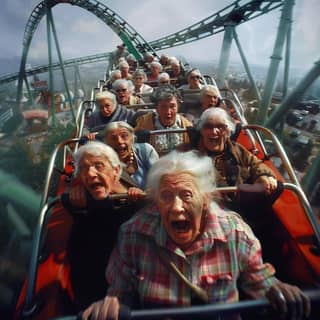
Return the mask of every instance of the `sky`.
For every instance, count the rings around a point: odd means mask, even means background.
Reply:
[[[136,0],[99,0],[123,18],[141,34],[148,41],[154,40],[187,27],[211,15],[221,9],[234,2],[233,0]],[[92,14],[81,8],[67,4],[59,4],[52,9],[63,59],[67,59],[105,52],[111,52],[122,41],[112,32],[110,28]],[[316,61],[320,59],[320,20],[318,14],[320,10],[320,0],[295,0],[292,35],[291,63],[293,67],[309,70]],[[281,13],[278,9],[241,25],[237,27],[239,39],[249,63],[266,66],[270,64],[270,57],[272,53]],[[41,1],[37,0],[1,0],[0,23],[0,58],[20,57],[22,52],[22,41],[26,23],[33,9]],[[187,60],[198,61],[209,61],[218,60],[222,43],[223,34],[221,33],[190,44],[163,50],[170,55],[183,55]],[[40,64],[48,60],[45,19],[43,19],[35,32],[30,48],[28,57]],[[240,61],[240,57],[235,44],[232,45],[231,61]],[[244,0],[240,3],[248,2]]]

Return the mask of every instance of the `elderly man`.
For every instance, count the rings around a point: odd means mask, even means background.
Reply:
[[[214,175],[210,157],[200,157],[192,151],[184,154],[173,152],[156,162],[149,173],[148,180],[148,189],[154,203],[143,209],[134,217],[120,228],[119,241],[110,259],[106,273],[107,280],[110,284],[107,295],[104,299],[93,304],[83,312],[83,319],[117,319],[120,303],[136,308],[153,308],[157,307],[190,306],[200,299],[206,303],[228,303],[238,301],[240,288],[250,298],[267,297],[283,316],[287,313],[295,319],[299,319],[310,313],[310,301],[298,288],[282,282],[274,277],[275,270],[271,265],[262,261],[260,244],[248,225],[234,212],[222,210],[212,199],[212,192],[214,188]]]
[[[167,85],[169,86],[162,86],[153,91],[152,98],[156,105],[156,112],[150,112],[141,116],[136,119],[136,126],[135,130],[137,133],[142,130],[164,130],[177,129],[186,128],[192,126],[192,123],[183,116],[178,113],[178,106],[179,102],[177,90],[173,86]],[[155,135],[150,138],[150,142],[154,147],[160,156],[174,149],[178,145],[189,141],[187,133],[167,133],[165,134]]]
[[[113,91],[115,92],[117,101],[119,105],[125,106],[129,105],[142,104],[144,103],[142,99],[138,96],[134,96],[132,93],[133,88],[133,84],[132,82],[125,79],[119,79],[114,82],[112,88],[113,86]]]
[[[200,81],[202,76],[200,70],[196,68],[194,68],[187,72],[186,77],[188,84],[184,84],[177,89],[182,90],[190,89],[193,90],[198,90],[202,88],[203,86]]]
[[[93,113],[91,115],[87,120],[84,127],[83,134],[86,135],[93,131],[97,131],[104,128],[104,126],[110,122],[117,121],[123,121],[131,123],[134,121],[135,111],[127,109],[127,108],[121,105],[118,105],[116,98],[114,94],[108,91],[103,91],[96,94],[96,103],[99,109]]]
[[[80,148],[75,155],[76,173],[79,179],[78,184],[72,187],[68,197],[63,195],[63,205],[73,216],[73,224],[68,246],[68,255],[71,267],[71,280],[79,310],[96,300],[103,297],[107,288],[104,278],[104,271],[112,249],[116,241],[119,226],[132,216],[137,208],[135,202],[120,206],[116,205],[108,198],[111,193],[128,193],[133,201],[137,199],[144,193],[138,188],[134,187],[128,188],[123,184],[127,181],[122,180],[122,167],[117,153],[110,147],[100,142],[89,142]],[[86,214],[82,213],[85,208]]]

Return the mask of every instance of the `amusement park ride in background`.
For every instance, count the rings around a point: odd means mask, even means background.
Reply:
[[[20,103],[23,93],[23,83],[26,86],[30,101],[32,98],[28,77],[47,72],[49,76],[48,89],[41,99],[45,99],[52,116],[53,126],[55,122],[56,104],[53,108],[53,71],[60,68],[66,91],[66,99],[72,116],[72,120],[79,134],[79,124],[83,103],[78,109],[74,105],[65,72],[66,67],[74,66],[80,83],[79,65],[101,61],[110,60],[111,52],[64,61],[62,58],[52,12],[53,7],[63,2],[78,6],[92,13],[110,27],[118,36],[137,60],[142,60],[144,53],[151,52],[157,57],[159,50],[181,45],[208,37],[220,32],[224,32],[224,36],[216,80],[219,87],[223,87],[226,76],[232,41],[236,43],[251,86],[259,106],[256,123],[271,129],[277,129],[287,113],[297,101],[301,100],[305,91],[320,74],[320,62],[316,63],[295,88],[288,94],[289,55],[292,15],[294,0],[265,1],[261,0],[250,1],[238,0],[223,9],[191,26],[162,38],[148,42],[127,22],[104,4],[95,0],[41,1],[32,12],[26,25],[23,42],[23,51],[19,73],[0,77],[0,84],[18,80],[16,102]],[[286,257],[277,258],[290,268],[288,277],[307,287],[319,287],[320,275],[320,238],[319,221],[315,216],[290,165],[277,140],[270,130],[256,125],[250,126],[246,129],[252,130],[262,159],[277,172],[257,132],[261,131],[272,140],[286,165],[291,183],[286,183],[279,172],[278,179],[284,183],[285,189],[282,196],[273,208],[273,212],[279,221],[272,221],[276,229],[275,241],[279,241],[279,251],[287,250]],[[270,64],[262,96],[257,87],[235,29],[238,25],[274,10],[282,11]],[[41,209],[40,218],[35,237],[35,248],[32,255],[28,278],[20,297],[18,308],[21,316],[30,317],[37,307],[36,302],[45,286],[40,282],[45,280],[42,273],[55,258],[55,252],[48,253],[40,262],[42,240],[47,213],[51,208],[48,197],[48,191],[56,153],[68,143],[61,143],[55,151],[50,163]],[[26,70],[27,57],[33,36],[41,20],[45,15],[47,19],[47,25],[49,64]],[[268,111],[274,90],[283,48],[286,47],[283,98],[280,106],[269,115]],[[303,184],[304,189],[307,193],[313,188],[320,173],[320,152],[307,172]],[[56,46],[59,62],[52,63],[51,45],[52,35]],[[49,219],[47,234],[49,241],[54,241],[52,236],[60,236],[50,229],[55,222]],[[59,261],[54,261],[48,278],[53,277],[50,281],[55,281]],[[59,284],[69,294],[71,290],[63,275]],[[240,136],[241,142],[249,147],[252,143],[244,135]],[[66,184],[62,181],[66,178],[65,171],[60,179],[60,188]],[[58,312],[44,310],[51,316],[62,315]],[[285,216],[290,211],[295,211],[295,219]],[[290,249],[296,253],[295,260],[290,257]],[[297,228],[297,223],[304,226],[303,230]],[[279,269],[285,274],[284,268],[280,264]],[[58,253],[64,255],[63,249]],[[77,142],[76,138],[71,143]]]

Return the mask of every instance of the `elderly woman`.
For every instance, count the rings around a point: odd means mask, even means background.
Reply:
[[[193,123],[197,123],[202,113],[207,109],[213,107],[225,107],[221,103],[221,99],[220,94],[218,88],[212,85],[205,85],[202,86],[198,96],[191,95],[188,100],[188,95],[184,97],[184,101],[182,105],[181,112],[185,114],[187,118],[193,122]]]
[[[71,266],[71,279],[76,299],[79,309],[83,308],[93,301],[104,296],[107,288],[104,278],[104,271],[112,249],[116,241],[119,226],[133,215],[138,207],[135,201],[122,205],[109,199],[109,195],[115,193],[128,193],[132,200],[138,200],[143,194],[142,190],[134,187],[129,189],[122,183],[122,167],[118,156],[112,148],[100,142],[89,142],[80,148],[75,155],[75,166],[79,184],[72,188],[68,197],[63,196],[63,204],[72,215],[74,222],[69,240],[68,255]]]
[[[117,69],[118,70],[115,70],[111,71],[109,78],[104,86],[107,90],[111,90],[112,89],[112,85],[116,80],[121,79],[121,71]]]
[[[192,126],[191,122],[183,116],[178,113],[179,95],[177,90],[172,86],[162,86],[153,91],[152,98],[156,105],[156,112],[149,112],[137,118],[135,130],[137,133],[142,130],[161,130],[166,129],[170,132],[170,129],[177,129],[186,128]],[[167,133],[165,134],[155,135],[150,138],[150,142],[157,151],[160,156],[167,153],[178,145],[189,141],[187,133]]]
[[[120,228],[119,241],[112,254],[106,272],[107,281],[110,285],[106,297],[87,308],[81,316],[85,319],[118,319],[120,303],[136,308],[177,307],[189,306],[197,303],[197,298],[204,303],[227,303],[239,301],[239,289],[253,299],[267,297],[284,317],[287,312],[294,320],[310,313],[310,300],[298,288],[282,282],[275,278],[273,266],[262,261],[260,244],[248,225],[234,212],[221,210],[212,200],[211,194],[214,188],[214,175],[210,157],[198,157],[196,153],[191,151],[184,154],[173,152],[163,157],[151,168],[148,178],[148,189],[154,203],[143,209],[134,217]],[[184,274],[185,280],[181,279]]]
[[[139,104],[144,103],[142,99],[138,96],[136,96],[132,94],[133,86],[132,82],[125,79],[118,79],[120,80],[116,80],[113,84],[113,91],[115,92],[117,101],[118,103],[119,104],[123,106]]]
[[[134,86],[132,91],[135,94],[151,93],[153,90],[154,89],[150,86],[144,83],[147,79],[147,77],[145,73],[142,69],[138,69],[133,73],[132,77],[133,85]]]
[[[203,86],[200,81],[201,79],[201,73],[199,69],[195,68],[187,72],[186,77],[188,84],[185,84],[179,87],[178,89],[183,90],[188,89],[200,90]]]
[[[245,183],[262,183],[269,194],[277,189],[277,181],[272,171],[259,159],[238,143],[230,140],[230,136],[235,128],[235,124],[227,112],[221,108],[209,108],[203,112],[196,127],[197,133],[191,147],[197,149],[203,154],[210,156],[218,173],[217,180],[218,186],[232,186]]]
[[[153,82],[157,82],[159,74],[160,74],[163,68],[161,64],[162,63],[156,62],[158,61],[154,61],[150,63],[150,73],[148,73],[148,81]]]
[[[158,79],[158,86],[169,85],[170,85],[170,76],[167,72],[163,72],[159,74]]]
[[[121,73],[121,77],[122,79],[131,80],[132,78],[132,76],[129,71],[130,67],[127,61],[123,60],[125,61],[120,61],[118,66]]]
[[[134,143],[135,137],[133,128],[125,122],[119,121],[121,122],[114,122],[107,125],[104,131],[104,141],[116,151],[121,161],[124,165],[123,168],[136,183],[139,188],[144,189],[145,187],[146,177],[149,170],[153,163],[159,159],[158,153],[156,151],[149,143]]]
[[[91,115],[87,120],[84,127],[83,134],[85,135],[92,131],[96,131],[103,127],[108,123],[114,121],[125,121],[130,123],[134,121],[135,111],[128,109],[121,105],[118,105],[116,98],[114,94],[108,91],[103,91],[96,94],[95,102],[99,109],[93,113]]]

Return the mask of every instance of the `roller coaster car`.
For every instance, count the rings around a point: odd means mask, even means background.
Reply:
[[[253,211],[255,223],[254,228],[262,243],[264,259],[273,263],[277,271],[277,278],[297,285],[303,288],[320,288],[320,231],[318,218],[314,215],[307,199],[302,190],[286,155],[281,145],[275,135],[267,129],[256,125],[244,125],[235,139],[253,153],[272,169],[283,186],[283,190],[279,196],[268,208],[255,206]],[[72,155],[77,146],[83,125],[85,112],[92,102],[84,101],[81,107],[84,111],[82,116],[76,115],[80,124],[77,133],[77,137],[63,142],[58,145],[52,155],[49,164],[39,220],[35,233],[34,243],[28,275],[21,291],[16,308],[15,319],[44,319],[77,313],[74,289],[70,279],[70,262],[68,258],[68,240],[73,222],[71,215],[64,209],[58,197],[69,188],[73,172]],[[64,154],[62,166],[64,170],[59,170],[60,176],[55,194],[57,198],[49,201],[49,192],[57,156],[61,150]],[[272,161],[276,156],[280,158],[291,182],[286,182]],[[267,150],[265,143],[266,136],[272,143],[276,153],[270,154]],[[238,116],[242,118],[241,110],[236,108]],[[235,187],[223,191],[235,191]],[[160,132],[150,132],[155,135]]]

